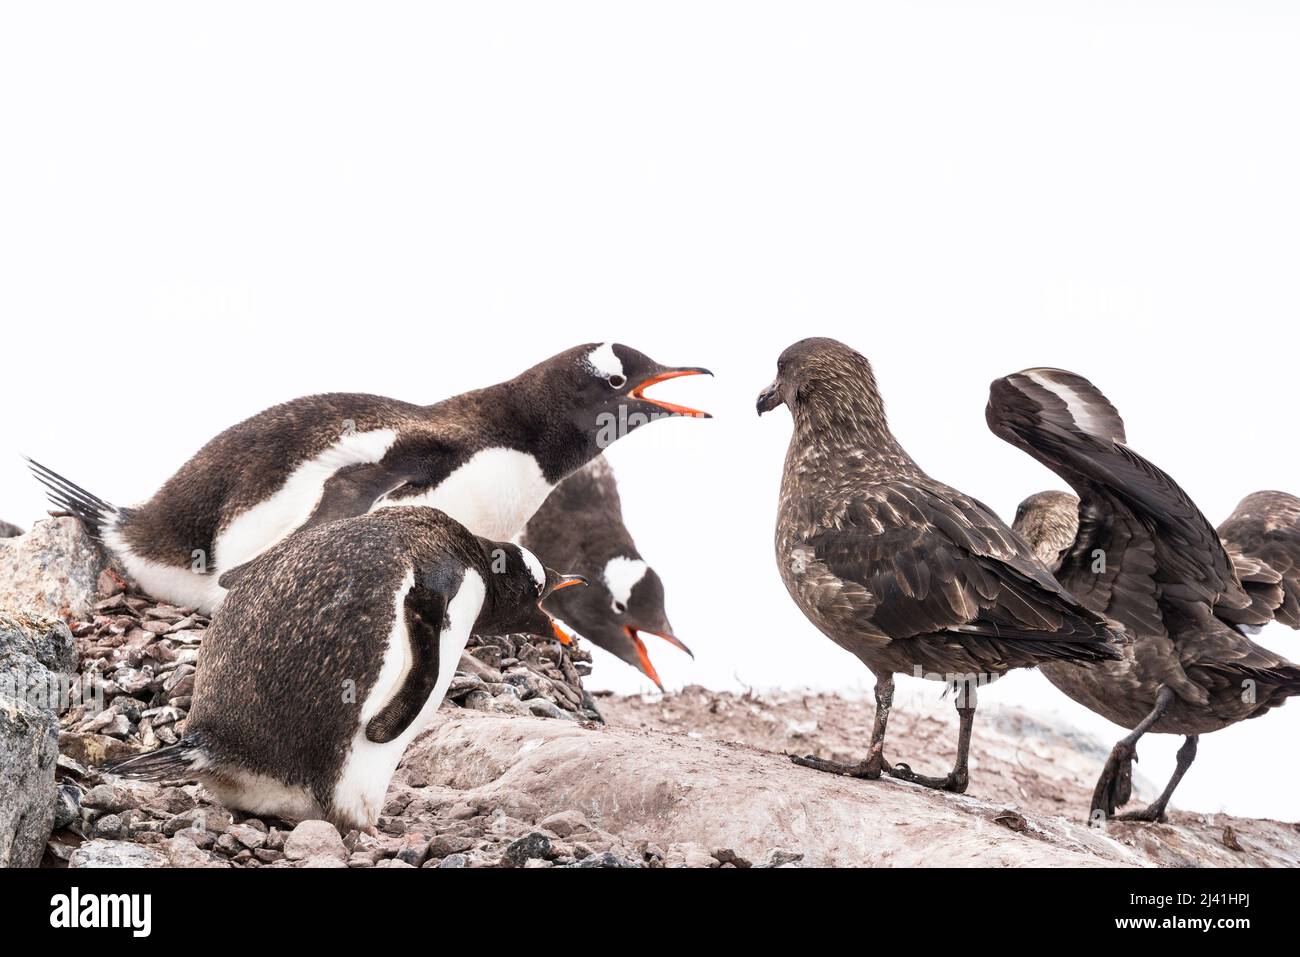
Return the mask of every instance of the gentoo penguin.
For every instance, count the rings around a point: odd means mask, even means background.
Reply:
[[[1118,657],[1120,637],[1058,584],[1030,548],[982,503],[929,477],[891,434],[870,364],[864,356],[838,341],[815,337],[791,345],[778,359],[776,380],[757,397],[759,415],[784,403],[791,411],[794,429],[785,462],[775,540],[780,575],[796,604],[823,633],[859,658],[876,676],[876,717],[867,757],[858,764],[842,764],[810,757],[793,760],[814,769],[876,779],[883,772],[930,787],[962,792],[968,784],[967,760],[977,686],[1010,670],[1053,660],[1103,660]],[[900,672],[946,681],[955,687],[960,726],[956,766],[945,778],[926,777],[884,759],[883,745],[893,692],[893,674]]]
[[[602,455],[561,482],[525,527],[521,542],[546,564],[580,574],[588,580],[589,587],[561,592],[548,601],[546,609],[572,627],[577,633],[641,671],[663,691],[663,685],[649,657],[642,634],[656,635],[691,655],[690,649],[674,635],[664,609],[664,588],[659,576],[642,558],[623,520],[620,498],[613,470]]]
[[[1120,661],[1094,663],[1046,662],[1040,670],[1061,692],[1130,731],[1112,750],[1092,797],[1092,821],[1102,822],[1131,797],[1131,764],[1138,741],[1145,732],[1184,734],[1173,777],[1152,806],[1120,816],[1127,820],[1163,821],[1169,799],[1196,755],[1198,736],[1262,714],[1300,692],[1300,667],[1252,642],[1244,632],[1275,618],[1297,627],[1297,568],[1300,564],[1300,500],[1281,492],[1261,492],[1247,497],[1218,532],[1171,477],[1128,447],[1124,425],[1116,409],[1089,380],[1062,370],[1037,367],[994,381],[986,414],[991,431],[1052,469],[1074,488],[1079,498],[1060,492],[1040,493],[1022,502],[1013,525],[1050,564],[1060,582],[1092,610],[1124,626],[1133,643]]]
[[[646,397],[646,388],[671,378],[708,373],[704,368],[667,368],[624,344],[596,343],[571,348],[507,381],[425,407],[365,394],[324,394],[297,399],[262,412],[214,437],[143,505],[118,509],[38,464],[31,465],[56,505],[80,516],[148,595],[209,613],[223,600],[219,574],[238,567],[293,531],[393,505],[423,505],[442,509],[480,536],[513,539],[559,481],[624,434],[654,418],[681,415],[705,417],[707,413]]]
[[[429,722],[442,701],[471,632],[497,634],[532,628],[540,601],[553,591],[583,581],[545,568],[526,548],[476,537],[438,509],[399,506],[318,526],[287,538],[224,577],[229,594],[206,632],[199,658],[192,707],[181,742],[122,762],[107,770],[154,781],[197,776],[223,805],[288,819],[324,818],[344,829],[374,827],[387,787],[405,747]]]

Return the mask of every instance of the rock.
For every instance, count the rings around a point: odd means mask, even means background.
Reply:
[[[233,816],[229,810],[216,806],[202,806],[177,814],[163,823],[162,834],[170,837],[185,829],[223,833],[233,824]]]
[[[122,593],[125,589],[125,583],[121,577],[106,567],[99,573],[96,583],[96,592],[103,599],[111,598]]]
[[[88,616],[98,598],[97,581],[106,561],[102,553],[76,518],[64,517],[39,521],[28,534],[13,538],[0,538],[0,608],[22,609],[62,618]]]
[[[544,834],[533,832],[523,837],[511,842],[507,847],[503,855],[505,862],[514,867],[523,867],[530,859],[546,859],[552,855],[552,848],[551,841]]]
[[[769,851],[760,867],[767,868],[777,868],[792,865],[802,861],[804,854],[792,852],[774,848]]]
[[[139,748],[119,739],[100,734],[75,732],[59,732],[57,738],[58,746],[64,754],[85,765],[96,767],[123,759],[139,753]]]
[[[52,828],[57,830],[68,826],[81,818],[80,800],[82,791],[74,785],[62,784],[57,787]]]
[[[611,852],[607,851],[602,853],[589,855],[569,866],[579,868],[622,868],[632,866]]]
[[[94,787],[84,795],[81,801],[81,807],[97,811],[112,813],[118,812],[139,806],[136,794],[127,788],[106,784],[101,784]]]
[[[265,832],[257,829],[247,824],[236,824],[227,829],[222,839],[229,837],[244,848],[255,851],[265,845],[267,836]]]
[[[420,838],[418,835],[403,842],[396,855],[396,859],[412,867],[420,867],[429,856],[430,852],[430,840]]]
[[[306,868],[347,868],[348,865],[345,860],[339,858],[328,854],[312,856],[299,866]]]
[[[229,868],[231,864],[199,848],[186,831],[165,841],[161,846],[170,867],[197,868]]]
[[[23,530],[19,527],[8,522],[0,520],[0,538],[11,538],[20,536],[24,534]]]
[[[117,839],[126,836],[126,826],[119,815],[110,813],[102,816],[95,821],[93,827],[93,832],[96,837],[111,839]]]
[[[153,810],[170,815],[180,814],[195,807],[196,802],[193,796],[181,788],[173,787],[160,788],[158,793],[147,802],[146,806]]]
[[[57,714],[62,705],[73,661],[71,633],[63,623],[22,613],[0,612],[0,866],[29,867],[39,865],[54,825],[58,793],[55,781],[59,739]]]
[[[717,849],[712,852],[712,856],[722,865],[730,864],[735,867],[743,869],[747,869],[753,866],[751,861],[739,856],[733,849]]]
[[[720,862],[702,845],[692,842],[670,844],[666,857],[666,866],[678,868],[713,868],[718,867]]]
[[[890,779],[861,788],[861,782],[832,775],[807,773],[781,754],[678,733],[614,726],[591,730],[574,723],[452,709],[402,756],[405,769],[422,774],[431,787],[456,788],[466,802],[484,814],[505,803],[522,804],[521,796],[548,814],[577,808],[604,833],[575,831],[565,838],[577,858],[584,843],[593,857],[646,839],[665,849],[665,864],[672,844],[694,844],[693,864],[719,866],[709,849],[722,847],[751,862],[788,866],[799,853],[805,866],[1135,866],[1151,861],[1150,852],[1125,846],[1081,822],[1025,810],[1030,829],[1020,833],[991,823],[991,806],[973,796],[939,795]],[[1212,840],[1224,860],[1234,853],[1220,844],[1221,822]],[[508,816],[530,821],[529,815],[509,809]],[[535,828],[546,815],[531,816]]]
[[[476,843],[471,839],[462,835],[448,834],[442,834],[434,837],[428,849],[429,856],[444,858],[468,850]]]
[[[497,790],[478,804],[480,811],[489,812],[498,811],[508,817],[531,824],[539,819],[542,813],[540,803],[523,791],[512,789]]]
[[[455,853],[447,856],[437,865],[441,868],[465,868],[468,862],[465,854]]]
[[[95,839],[84,843],[71,853],[68,863],[69,868],[121,868],[162,867],[170,863],[167,855],[160,851],[134,842]]]
[[[527,715],[531,713],[528,708],[516,695],[502,692],[491,699],[491,710],[499,713],[521,715]]]
[[[468,653],[462,653],[457,669],[458,672],[473,676],[484,682],[500,682],[502,677],[500,671],[486,664],[477,657]]]
[[[575,810],[567,810],[552,814],[537,822],[539,828],[551,831],[558,837],[565,838],[577,831],[584,831],[589,829],[589,825],[584,815]]]
[[[349,854],[337,829],[330,823],[319,820],[309,820],[298,824],[286,839],[283,849],[286,857],[290,860],[308,860],[325,857],[335,859],[340,866],[344,866]],[[319,864],[307,866],[324,866]]]
[[[562,709],[546,698],[537,697],[526,701],[527,710],[534,716],[554,719],[575,718],[570,713]]]

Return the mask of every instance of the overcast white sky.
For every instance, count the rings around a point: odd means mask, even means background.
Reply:
[[[673,383],[660,394],[713,410],[717,420],[659,422],[613,447],[630,528],[666,582],[671,620],[697,660],[664,646],[650,650],[669,685],[869,686],[870,674],[808,625],[779,584],[770,544],[789,415],[755,416],[753,402],[784,346],[809,334],[840,337],[873,359],[900,440],[933,475],[983,499],[1009,517],[1022,495],[1060,481],[986,430],[982,412],[991,379],[1029,365],[1059,365],[1092,377],[1125,414],[1131,445],[1172,473],[1216,523],[1255,488],[1300,489],[1295,392],[1300,237],[1299,19],[1285,3],[659,3],[295,4],[8,4],[0,9],[0,400],[0,517],[29,525],[44,505],[18,454],[32,454],[115,502],[142,500],[214,433],[271,404],[309,392],[359,390],[426,402],[503,378],[573,343],[617,339],[670,364],[708,364],[718,379]],[[1175,804],[1295,819],[1300,704],[1207,738]],[[1110,738],[1120,733],[1026,672],[981,698],[1063,713]],[[1179,739],[1149,736],[1139,770],[1163,783]],[[631,670],[603,659],[596,683],[626,691],[644,686]],[[936,685],[906,680],[916,706],[947,714]],[[1265,642],[1300,659],[1300,635],[1276,628]]]

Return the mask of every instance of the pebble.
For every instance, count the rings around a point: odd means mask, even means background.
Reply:
[[[577,831],[584,831],[590,829],[586,818],[581,812],[574,810],[567,810],[552,814],[538,821],[538,827],[550,831],[560,838],[568,837]]]
[[[283,849],[285,856],[290,860],[309,860],[322,857],[334,858],[341,865],[346,861],[349,855],[338,830],[330,823],[319,820],[309,820],[298,824],[286,839]]]
[[[503,859],[509,866],[522,867],[529,861],[535,859],[545,859],[553,855],[551,840],[539,832],[533,832],[510,843],[505,850]]]

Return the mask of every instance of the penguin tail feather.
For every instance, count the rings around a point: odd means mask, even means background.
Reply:
[[[119,509],[30,458],[26,458],[33,476],[45,487],[47,498],[59,510],[68,512],[81,520],[91,536],[97,540],[101,539],[101,530],[110,518],[121,514]]]
[[[177,743],[99,767],[101,772],[152,782],[170,781],[193,777],[196,771],[206,764],[205,755],[200,743],[190,738],[183,738]]]

